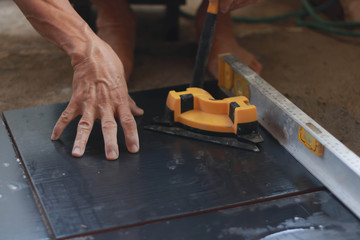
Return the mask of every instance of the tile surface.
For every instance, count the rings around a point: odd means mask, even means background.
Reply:
[[[0,117],[0,240],[17,239],[17,240],[40,239],[49,239],[49,236],[44,225],[40,214],[35,202],[27,179],[22,166],[17,158],[9,136],[5,126]]]
[[[60,104],[10,111],[4,113],[21,155],[56,237],[66,237],[147,222],[211,209],[215,209],[230,205],[234,205],[261,199],[317,189],[322,185],[274,140],[266,132],[262,131],[265,142],[260,145],[261,153],[255,153],[198,141],[142,130],[143,125],[150,122],[152,117],[162,112],[168,89],[160,89],[131,94],[137,103],[147,113],[138,122],[141,145],[139,154],[130,154],[126,151],[121,132],[119,130],[120,159],[116,161],[105,160],[100,123],[96,121],[84,158],[72,158],[71,150],[76,131],[76,120],[67,128],[59,141],[49,141],[54,124],[67,104]],[[215,89],[213,84],[209,83],[208,88]],[[179,91],[185,88],[179,87]]]
[[[165,240],[186,240],[190,239],[203,240],[219,239],[224,240],[252,240],[256,239],[271,240],[308,240],[312,239],[321,240],[356,240],[360,238],[360,222],[338,201],[330,194],[326,190],[317,192],[259,203],[247,206],[237,207],[199,215],[171,220],[110,232],[89,236],[88,239],[101,240],[109,239],[142,240],[150,239]]]

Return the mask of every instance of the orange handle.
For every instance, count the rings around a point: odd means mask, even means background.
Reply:
[[[215,0],[217,1],[209,2],[209,3],[207,11],[208,13],[217,14],[218,14],[219,6],[219,0]]]

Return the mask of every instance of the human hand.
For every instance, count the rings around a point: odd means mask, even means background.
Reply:
[[[214,2],[219,1],[219,8],[222,13],[226,13],[233,10],[244,7],[245,6],[250,4],[259,2],[261,0],[209,0],[210,2]]]
[[[117,125],[114,116],[117,116],[123,129],[127,148],[129,152],[134,153],[139,150],[139,141],[136,123],[133,116],[138,116],[143,114],[143,110],[138,107],[128,94],[124,70],[122,63],[118,57],[108,44],[99,39],[89,46],[89,54],[84,58],[71,60],[74,68],[73,87],[73,94],[67,107],[61,115],[54,128],[51,139],[56,140],[60,137],[63,131],[70,122],[79,115],[82,115],[78,125],[77,132],[72,151],[72,155],[76,157],[81,157],[84,153],[87,142],[95,120],[100,117],[105,145],[106,158],[109,160],[114,160],[118,158],[119,154],[117,139]]]

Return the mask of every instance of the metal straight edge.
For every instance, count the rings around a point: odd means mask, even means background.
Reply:
[[[336,196],[360,219],[360,158],[295,105],[268,83],[258,75],[232,55],[226,55],[221,58],[226,61],[235,71],[248,81],[251,94],[249,101],[257,107],[259,123],[278,140],[281,145],[329,189]],[[308,148],[303,145],[298,138],[298,131],[299,125],[303,128],[321,143],[324,147],[324,154],[321,156],[314,155]]]

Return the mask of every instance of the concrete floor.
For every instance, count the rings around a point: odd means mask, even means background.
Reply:
[[[261,76],[318,122],[353,151],[360,156],[360,142],[358,138],[360,131],[360,70],[359,66],[360,52],[360,39],[336,36],[296,26],[295,19],[269,24],[256,24],[236,23],[234,28],[240,44],[254,53],[265,67]],[[68,57],[58,49],[45,41],[34,31],[12,1],[8,0],[0,0],[0,112],[6,110],[68,101],[71,95],[72,70]],[[139,6],[135,8],[138,19],[138,41],[136,51],[135,69],[128,90],[134,91],[186,83],[191,79],[192,70],[196,48],[193,20],[181,19],[180,41],[173,43],[165,42],[163,25],[164,7]],[[259,4],[236,11],[233,15],[246,16],[270,16],[300,9],[299,0],[264,0]],[[198,1],[192,0],[183,10],[194,13]]]

